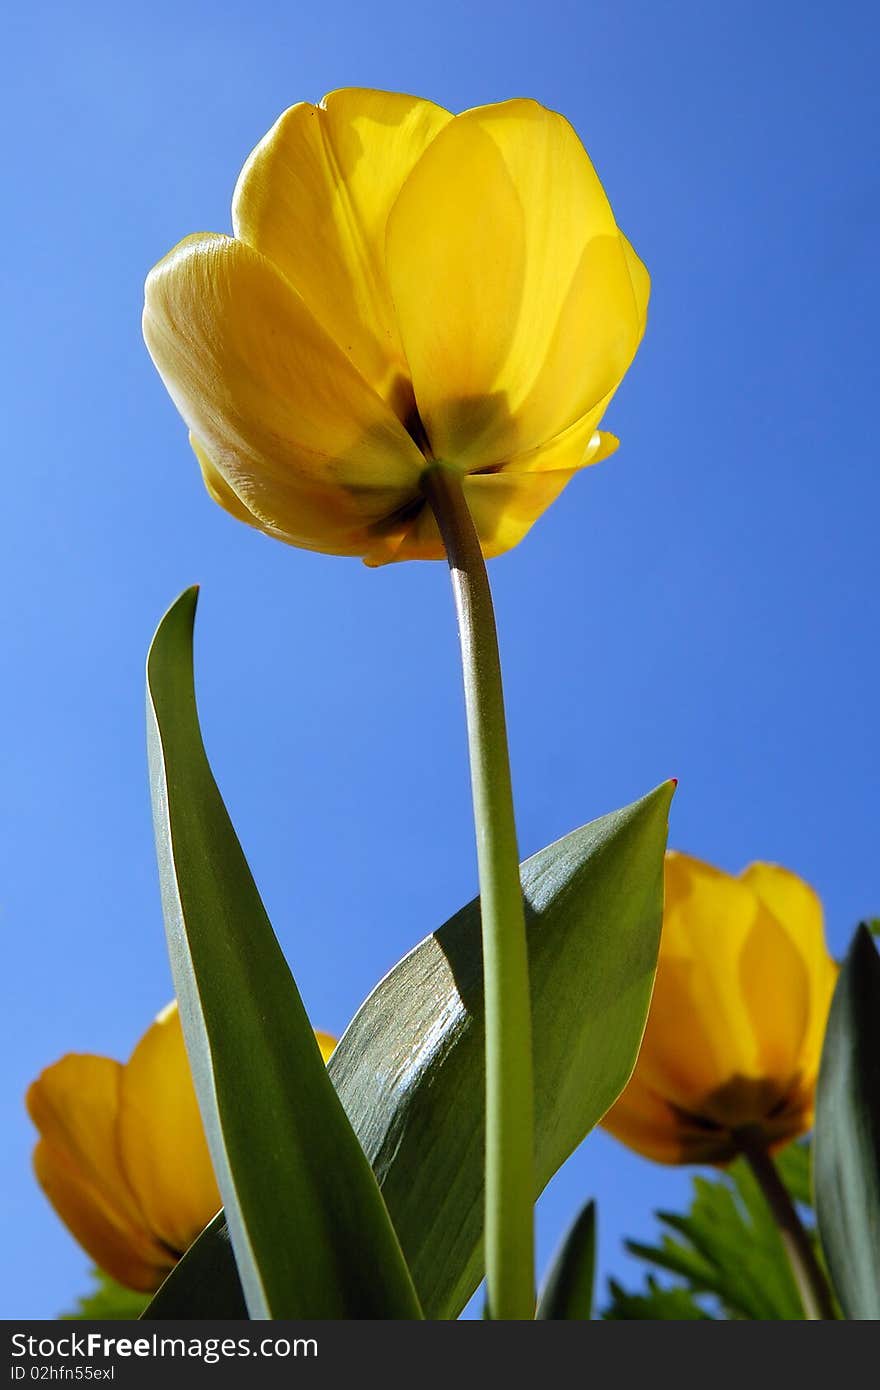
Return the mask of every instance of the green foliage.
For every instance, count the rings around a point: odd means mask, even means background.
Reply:
[[[482,1276],[484,1085],[483,988],[479,901],[475,899],[401,961],[367,998],[338,1046],[327,1069],[376,1177],[428,1318],[456,1318]],[[672,784],[666,783],[635,804],[591,823],[534,856],[521,867],[530,958],[536,1086],[536,1195],[611,1105],[630,1075],[642,1034],[654,976],[662,912],[663,862]],[[169,1277],[150,1316],[191,1317],[213,1297],[225,1307],[230,1286],[229,1250],[216,1240],[219,1220],[198,1240],[214,1247],[203,1262],[184,1262]],[[235,925],[210,882],[202,886],[213,908],[207,928],[215,947]],[[256,1063],[245,1070],[249,1095],[259,1072]],[[242,865],[237,840],[227,853]],[[226,979],[230,1011],[237,995]],[[212,781],[208,793],[215,806],[220,798]],[[229,866],[217,865],[221,886]],[[204,876],[204,854],[194,865]]]
[[[866,925],[859,926],[840,974],[830,1010],[817,1089],[815,1137],[815,1186],[817,1218],[823,1247],[841,1305],[848,1319],[880,1320],[880,958]]]
[[[191,1319],[247,1319],[249,1315],[231,1246],[229,1229],[222,1210],[208,1225],[171,1272],[141,1315],[144,1320]],[[185,1290],[185,1304],[181,1305],[181,1290]]]
[[[61,1320],[134,1320],[140,1317],[150,1300],[150,1295],[127,1289],[97,1268],[90,1271],[94,1286],[90,1291],[77,1299],[74,1310],[61,1314]]]
[[[457,1317],[482,1277],[484,1086],[483,992],[479,905],[476,899],[401,961],[371,994],[344,1035],[330,1062],[330,1073],[375,1170],[428,1318]],[[592,823],[536,854],[521,867],[528,935],[535,1076],[536,1196],[616,1098],[631,1073],[642,1034],[655,970],[662,912],[663,862],[672,785],[665,784],[638,802]]]
[[[536,1314],[537,1320],[589,1320],[592,1316],[596,1245],[596,1202],[590,1201],[583,1208],[569,1230],[551,1265],[546,1281],[539,1297]]]
[[[627,1241],[628,1250],[677,1282],[660,1284],[650,1276],[644,1289],[631,1294],[616,1283],[610,1285],[611,1302],[602,1315],[606,1318],[669,1318],[718,1316],[733,1320],[802,1320],[804,1315],[799,1295],[774,1219],[746,1162],[740,1158],[716,1177],[694,1177],[692,1202],[686,1214],[657,1212],[662,1229],[658,1245]],[[780,1174],[794,1200],[802,1205],[809,1201],[809,1150],[805,1144],[788,1145],[776,1158]]]
[[[190,589],[171,607],[159,627],[148,657],[148,737],[156,840],[168,944],[183,1029],[214,1167],[224,1200],[235,1257],[252,1318],[419,1318],[418,1300],[374,1176],[330,1080],[296,986],[271,927],[206,759],[198,723],[192,670],[192,634],[197,595]]]
[[[601,1316],[608,1320],[712,1320],[712,1315],[703,1308],[692,1291],[684,1286],[666,1287],[658,1283],[654,1276],[648,1275],[643,1291],[636,1293],[627,1292],[616,1280],[609,1279],[610,1303]]]

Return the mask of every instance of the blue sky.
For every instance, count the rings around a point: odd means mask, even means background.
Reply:
[[[125,1055],[170,992],[154,863],[144,752],[143,659],[157,619],[182,587],[202,583],[197,653],[202,725],[219,782],[316,1026],[339,1032],[365,994],[398,957],[475,892],[475,868],[454,623],[444,566],[409,564],[378,570],[288,549],[237,524],[206,499],[180,423],[140,342],[142,283],[149,266],[186,232],[228,229],[231,191],[244,157],[285,106],[347,84],[413,91],[456,109],[523,94],[565,112],[585,140],[623,227],[653,273],[648,337],[606,420],[623,442],[615,458],[577,479],[518,549],[492,564],[504,660],[522,853],[678,775],[670,843],[735,871],[753,858],[776,859],[810,879],[825,901],[830,942],[841,953],[858,917],[878,911],[877,383],[878,98],[871,56],[880,34],[874,5],[786,6],[621,0],[365,5],[333,0],[315,6],[156,1],[149,6],[36,4],[6,18],[5,131],[2,382],[7,524],[0,562],[5,600],[0,905],[5,951],[4,1047],[0,1053],[6,1241],[2,1315],[50,1318],[86,1286],[86,1262],[32,1181],[22,1092],[41,1068],[67,1050]],[[584,1197],[599,1198],[602,1275],[632,1271],[620,1240],[652,1231],[651,1211],[681,1198],[688,1175],[648,1165],[600,1134],[590,1138],[554,1182],[538,1212],[542,1259]]]

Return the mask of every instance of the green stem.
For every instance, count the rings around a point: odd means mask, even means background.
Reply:
[[[736,1136],[742,1153],[748,1162],[777,1224],[801,1298],[807,1320],[831,1320],[837,1317],[827,1280],[817,1260],[811,1241],[800,1219],[793,1201],[783,1182],[760,1134],[749,1130],[741,1130]]]
[[[480,886],[484,974],[486,1056],[485,1245],[488,1312],[492,1319],[533,1319],[535,1310],[534,1245],[534,1115],[531,1019],[525,917],[521,890],[501,674],[494,611],[484,558],[459,474],[439,463],[427,471],[421,484],[436,518],[448,556],[460,636]]]

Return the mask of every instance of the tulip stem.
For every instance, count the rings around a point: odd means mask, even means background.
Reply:
[[[451,575],[461,648],[479,876],[484,972],[486,1063],[485,1251],[488,1315],[493,1319],[533,1319],[535,1308],[534,1241],[534,1204],[535,1190],[533,1073],[528,957],[496,624],[484,557],[459,474],[439,463],[425,473],[422,484],[445,545]]]
[[[831,1320],[837,1317],[828,1282],[819,1264],[811,1241],[800,1219],[793,1201],[761,1136],[745,1128],[737,1133],[741,1152],[749,1164],[776,1222],[801,1297],[806,1320]]]

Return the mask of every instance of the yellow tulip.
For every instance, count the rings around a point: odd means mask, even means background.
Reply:
[[[814,891],[796,875],[774,864],[754,863],[736,878],[687,855],[672,852],[666,857],[664,922],[656,984],[642,1047],[632,1079],[602,1124],[636,1152],[663,1163],[727,1163],[743,1148],[743,1135],[767,1147],[778,1147],[810,1129],[823,1036],[838,969],[825,946],[822,906]]]
[[[517,543],[578,470],[611,454],[618,440],[596,428],[645,331],[649,275],[621,232],[586,152],[568,121],[531,100],[515,99],[454,115],[426,100],[385,92],[349,88],[286,111],[246,161],[233,198],[233,236],[204,233],[185,238],[147,277],[144,332],[149,351],[186,425],[210,494],[234,516],[287,543],[327,553],[361,556],[371,565],[413,558],[443,558],[443,545],[419,480],[437,460],[459,471],[486,556],[499,554]]]
[[[45,1070],[27,1091],[27,1108],[41,1136],[34,1152],[34,1167],[38,1180],[59,1216],[99,1267],[123,1285],[139,1291],[154,1291],[221,1205],[193,1086],[175,1002],[160,1013],[124,1065],[107,1057],[70,1053]],[[320,1033],[316,1034],[325,1061],[333,1050],[334,1040]]]

